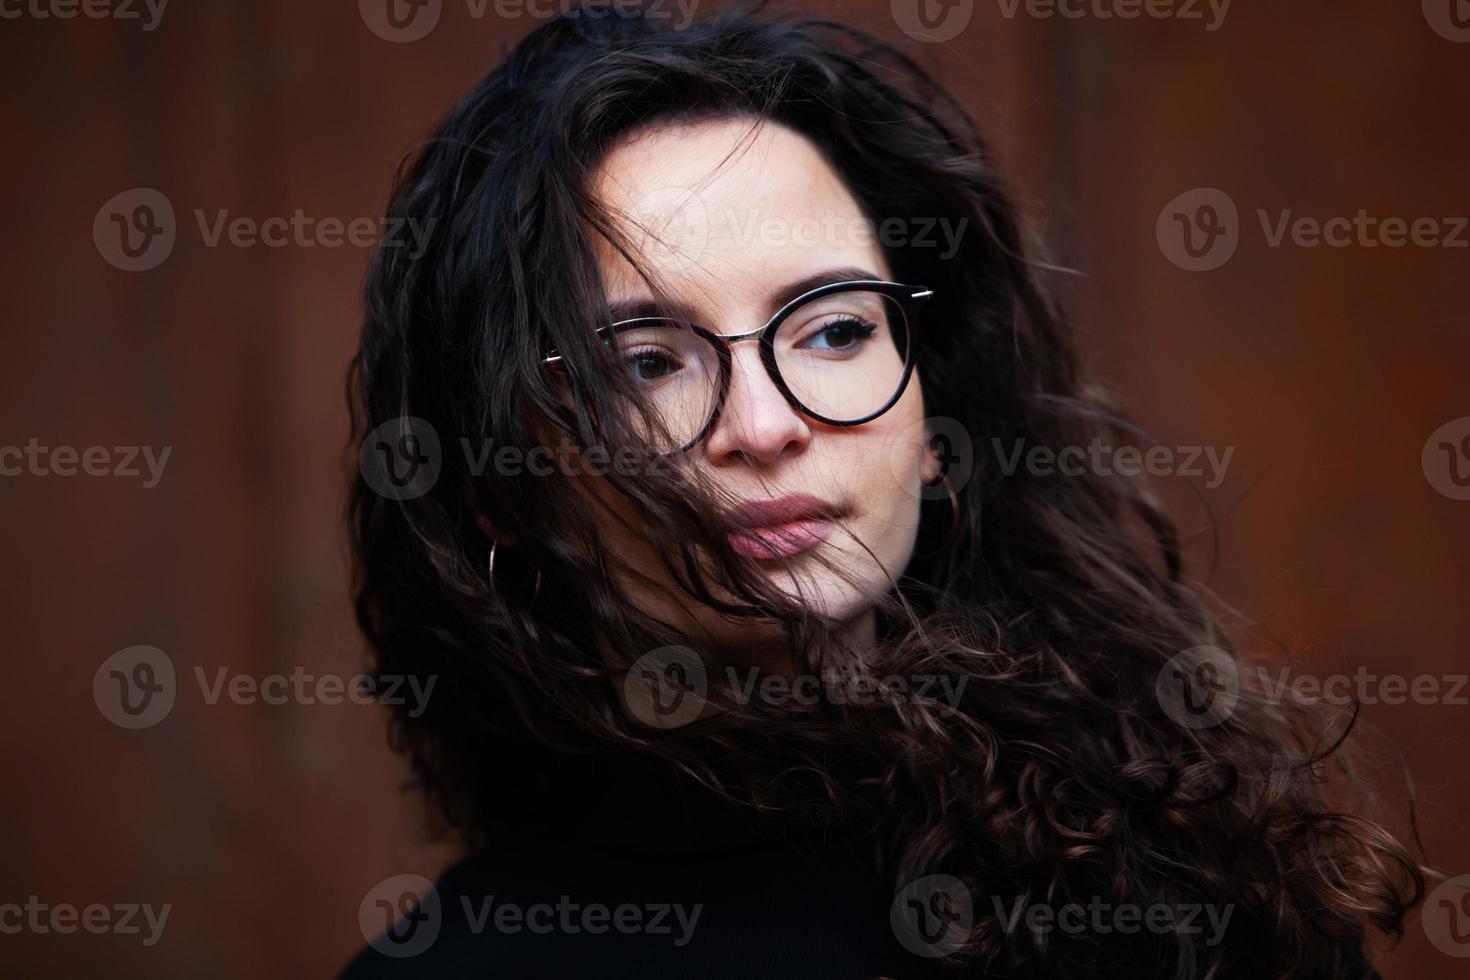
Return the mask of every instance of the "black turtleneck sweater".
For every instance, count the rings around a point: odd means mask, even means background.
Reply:
[[[630,766],[589,802],[585,813],[548,834],[507,835],[452,867],[436,883],[433,897],[362,950],[344,970],[340,980],[397,980],[409,977],[488,980],[603,978],[607,980],[838,980],[945,977],[941,959],[915,955],[900,941],[889,916],[894,897],[854,839],[815,828],[760,821],[688,782]],[[1076,942],[1056,931],[1050,975],[1061,980],[1140,980],[1174,975],[1170,966],[1157,961],[1146,933],[1094,932]],[[1356,980],[1382,980],[1366,964],[1341,975]],[[1200,925],[1208,937],[1211,923],[1201,915]]]

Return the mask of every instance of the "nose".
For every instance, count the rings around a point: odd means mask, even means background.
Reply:
[[[785,455],[797,453],[809,443],[812,435],[808,419],[790,404],[767,372],[761,360],[758,342],[748,340],[732,344],[732,371],[729,391],[719,417],[705,444],[705,451],[711,463],[720,464],[741,461],[764,468],[772,466]]]

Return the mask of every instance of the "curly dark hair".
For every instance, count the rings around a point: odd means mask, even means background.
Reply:
[[[1397,937],[1428,873],[1389,829],[1358,811],[1365,798],[1344,742],[1353,720],[1268,700],[1243,669],[1235,710],[1212,726],[1178,724],[1155,687],[1184,650],[1233,651],[1220,616],[1185,579],[1176,528],[1140,481],[1093,473],[1058,478],[982,465],[959,491],[957,526],[947,499],[923,503],[917,553],[881,610],[878,649],[862,654],[875,673],[970,678],[955,707],[923,696],[900,703],[745,705],[712,677],[707,715],[681,729],[652,729],[631,715],[618,691],[639,654],[685,638],[632,603],[610,572],[591,500],[572,476],[482,473],[451,446],[639,445],[638,402],[591,333],[608,315],[588,231],[620,243],[618,225],[589,191],[589,179],[608,150],[641,126],[725,117],[782,123],[823,151],[869,217],[927,215],[968,222],[957,255],[900,246],[885,249],[896,278],[935,289],[919,363],[927,411],[992,439],[1052,449],[1138,439],[1082,372],[1070,325],[1059,311],[988,146],[959,103],[896,47],[838,23],[734,6],[680,28],[618,8],[565,14],[535,29],[451,111],[398,176],[388,214],[434,229],[420,256],[382,247],[368,274],[362,341],[348,380],[356,446],[382,425],[429,425],[444,445],[437,479],[419,494],[380,494],[359,466],[349,498],[356,612],[379,674],[435,675],[440,688],[421,712],[396,708],[391,732],[443,826],[473,843],[509,827],[543,826],[576,807],[582,782],[606,754],[632,752],[694,777],[744,807],[822,813],[871,838],[874,860],[897,887],[931,873],[953,875],[975,894],[1058,905],[1100,893],[1116,901],[1231,903],[1239,909],[1228,946],[1172,933],[1164,969],[1179,977],[1337,975],[1370,926]],[[795,663],[814,671],[846,654],[823,623],[722,543],[715,503],[688,479],[652,466],[605,477],[688,601],[780,626]],[[989,902],[975,903],[975,927],[951,961],[958,970],[1042,971],[1046,937],[1010,935]],[[492,539],[502,542],[493,587],[485,575]],[[554,347],[566,366],[552,377],[542,359]],[[1352,802],[1328,803],[1333,786],[1348,786]]]

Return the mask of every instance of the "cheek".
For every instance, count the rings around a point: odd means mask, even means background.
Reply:
[[[859,445],[854,447],[853,459],[844,461],[851,481],[848,487],[870,533],[881,535],[890,532],[912,534],[916,532],[924,483],[934,460],[928,450],[922,394],[916,383],[911,383],[898,403],[877,420],[857,429]]]
[[[922,484],[937,475],[937,463],[931,451],[925,413],[925,398],[916,372],[899,402],[877,421],[884,423],[881,431],[885,442],[884,451],[887,457],[886,472],[911,496],[918,498]]]

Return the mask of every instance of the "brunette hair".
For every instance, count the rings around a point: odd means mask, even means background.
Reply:
[[[451,111],[397,179],[388,214],[433,230],[418,255],[381,247],[368,274],[362,343],[349,378],[355,449],[369,432],[420,425],[440,439],[437,478],[414,493],[384,493],[360,467],[349,500],[356,612],[380,674],[433,675],[440,680],[429,705],[394,709],[393,735],[442,822],[473,842],[504,827],[533,824],[572,809],[597,758],[616,750],[663,762],[751,808],[821,811],[871,834],[876,861],[897,888],[928,874],[951,874],[974,894],[1060,906],[1098,893],[1113,901],[1235,905],[1231,943],[1213,947],[1186,932],[1167,936],[1167,968],[1177,976],[1337,974],[1368,924],[1395,936],[1424,889],[1424,870],[1388,829],[1328,795],[1355,772],[1343,744],[1352,720],[1268,700],[1243,669],[1235,708],[1216,725],[1181,725],[1155,691],[1159,676],[1184,652],[1209,647],[1245,664],[1197,589],[1185,582],[1176,528],[1141,482],[1110,475],[1046,476],[979,464],[955,498],[924,501],[916,555],[882,611],[879,650],[863,654],[874,673],[970,678],[955,706],[922,695],[899,703],[738,704],[711,671],[708,715],[679,729],[653,729],[631,715],[618,691],[633,660],[682,637],[631,603],[609,572],[591,501],[569,474],[479,471],[458,447],[636,446],[636,400],[591,332],[607,315],[588,232],[619,242],[618,225],[588,189],[602,155],[642,126],[725,117],[782,123],[817,145],[870,217],[929,216],[966,224],[957,254],[897,245],[885,249],[896,279],[933,288],[918,364],[929,416],[950,418],[981,439],[1057,449],[1136,437],[1082,373],[1070,325],[1052,300],[991,151],[964,110],[926,71],[895,47],[838,23],[729,6],[680,28],[621,6],[576,9],[535,29]],[[840,656],[818,620],[722,543],[715,507],[683,478],[652,467],[608,469],[605,485],[631,512],[689,602],[781,624],[803,671]],[[959,968],[1041,972],[1048,952],[1045,937],[1009,935],[990,900],[974,902],[975,926],[952,960]],[[549,373],[543,359],[554,348],[565,367]]]

